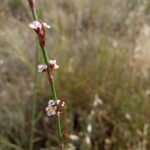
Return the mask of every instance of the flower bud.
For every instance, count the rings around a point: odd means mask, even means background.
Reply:
[[[30,8],[33,9],[35,8],[35,0],[28,0]]]

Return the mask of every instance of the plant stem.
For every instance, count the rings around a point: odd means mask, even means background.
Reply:
[[[51,91],[54,101],[57,101],[57,96],[55,86],[54,80],[52,75],[51,75],[49,63],[48,60],[49,62],[48,56],[46,52],[45,47],[40,46],[41,48],[42,53],[44,60],[44,61],[47,66],[47,73],[49,81]],[[57,115],[56,116],[57,132],[59,140],[59,146],[60,150],[63,150],[63,147],[61,146],[62,142],[61,144],[62,140],[62,131],[60,117],[61,116]],[[35,7],[34,9],[31,9],[33,18],[35,21],[38,21],[38,18]]]
[[[38,21],[38,17],[36,11],[36,9],[34,7],[32,10],[31,8],[33,19],[36,21]]]
[[[45,64],[47,65],[47,73],[49,81],[52,94],[52,95],[54,99],[54,101],[57,101],[57,96],[55,86],[54,79],[50,72],[50,68],[48,60],[48,57],[46,52],[45,47],[41,47],[42,52]],[[60,144],[61,143],[62,137],[62,132],[60,118],[58,114],[57,117],[57,129],[59,140]]]

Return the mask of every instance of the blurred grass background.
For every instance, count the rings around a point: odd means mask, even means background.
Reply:
[[[150,74],[149,70],[150,56],[150,50],[149,46],[150,42],[150,0],[55,0],[36,0],[40,18],[52,26],[51,30],[47,32],[47,42],[46,46],[50,59],[56,59],[60,67],[55,73],[55,81],[59,97],[65,96],[66,106],[62,115],[63,119],[63,127],[69,131],[70,139],[67,139],[66,150],[150,150],[150,112],[149,108],[150,102]],[[43,63],[42,55],[38,49],[35,34],[27,25],[33,20],[26,0],[2,0],[0,7],[0,106],[0,150],[51,150],[56,149],[57,143],[55,128],[55,119],[46,117],[45,107],[51,95],[45,74],[38,74],[35,81],[36,56],[38,56],[39,63]],[[78,139],[71,138],[74,135]]]

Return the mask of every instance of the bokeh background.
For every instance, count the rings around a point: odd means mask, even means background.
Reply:
[[[47,31],[47,41],[46,46],[49,58],[56,59],[60,67],[55,73],[55,80],[58,96],[65,98],[66,104],[62,114],[62,120],[63,128],[69,137],[65,139],[66,145],[66,150],[150,150],[150,47],[150,0],[36,0],[39,18],[52,26],[51,30]],[[36,74],[36,65],[43,62],[42,56],[38,46],[35,33],[30,29],[28,25],[32,20],[31,12],[28,5],[27,0],[1,0],[0,9],[0,150],[57,150],[57,142],[55,117],[47,117],[45,110],[48,101],[51,97],[51,95],[45,74]]]

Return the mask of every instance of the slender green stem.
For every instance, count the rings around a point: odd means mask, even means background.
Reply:
[[[49,63],[48,60],[49,62],[48,56],[46,52],[45,47],[42,47],[41,45],[41,49],[45,64],[46,64],[48,69],[47,68],[47,73],[50,85],[50,87],[54,101],[57,101],[57,96],[55,86],[54,80],[52,75],[51,75]],[[59,140],[59,142],[60,146],[59,144],[60,150],[61,150],[63,149],[61,145],[62,143],[61,144],[62,140],[62,131],[60,117],[61,116],[57,115],[56,116],[57,132]],[[35,7],[34,9],[30,9],[32,10],[32,15],[34,20],[38,21],[38,18]]]
[[[33,19],[36,21],[38,21],[38,17],[36,11],[36,9],[34,7],[32,10],[31,8]]]
[[[50,84],[51,88],[53,97],[55,101],[57,100],[57,96],[55,87],[54,80],[50,73],[50,68],[48,60],[48,57],[46,52],[45,47],[41,47],[42,52],[44,59],[44,61],[47,66],[48,69],[47,72],[49,78],[51,75]]]
[[[41,47],[42,53],[44,58],[45,64],[46,64],[48,69],[47,68],[48,79],[50,76],[50,80],[49,81],[51,89],[52,95],[54,99],[54,101],[57,101],[57,96],[55,86],[54,80],[52,75],[51,77],[50,69],[49,65],[48,58],[46,51],[44,47]],[[60,142],[62,138],[62,132],[60,118],[57,114],[57,128],[59,140]]]
[[[57,125],[59,138],[60,142],[62,139],[62,132],[61,128],[60,115],[58,115],[57,118]]]

